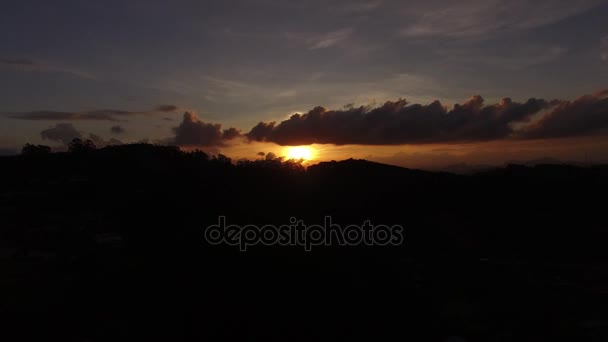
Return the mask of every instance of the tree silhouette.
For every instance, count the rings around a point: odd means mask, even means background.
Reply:
[[[212,161],[218,164],[223,165],[231,165],[232,163],[232,162],[231,158],[227,157],[228,156],[221,154],[216,155],[218,156],[213,156],[213,157]]]
[[[49,146],[41,145],[35,145],[27,143],[23,146],[22,151],[22,155],[27,156],[36,156],[47,155],[51,153],[51,149]]]
[[[88,139],[83,141],[83,140],[78,138],[74,138],[68,145],[68,151],[72,153],[87,153],[96,150],[96,146],[92,141]]]
[[[198,150],[193,151],[190,153],[190,157],[194,160],[201,161],[207,161],[209,160],[209,156],[204,152],[200,150],[196,149]]]

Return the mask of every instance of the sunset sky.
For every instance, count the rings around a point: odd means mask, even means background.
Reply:
[[[284,155],[287,146],[312,145],[314,160],[361,158],[410,167],[435,168],[459,163],[490,164],[549,157],[567,161],[608,161],[608,0],[465,0],[461,1],[323,0],[236,0],[40,1],[23,0],[4,3],[0,14],[0,154],[19,152],[24,143],[46,144],[59,151],[74,137],[90,138],[98,145],[144,141],[226,154],[235,159],[255,159],[260,151]]]

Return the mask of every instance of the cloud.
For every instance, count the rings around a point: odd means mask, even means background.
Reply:
[[[12,59],[6,58],[2,58],[0,61],[0,66],[4,66],[19,70],[34,72],[53,72],[66,73],[75,76],[88,79],[96,79],[92,74],[79,70],[71,68],[35,61],[27,58],[18,58]]]
[[[324,78],[324,73],[312,73],[302,80],[297,82],[256,83],[252,81],[230,80],[205,77],[207,82],[202,90],[205,97],[213,98],[213,101],[224,106],[228,104],[238,111],[246,110],[251,116],[272,115],[284,115],[288,113],[299,112],[314,105],[320,101],[332,107],[340,106],[346,103],[359,103],[364,104],[375,101],[396,98],[400,96],[406,96],[417,101],[426,101],[434,99],[428,95],[434,93],[442,93],[442,85],[440,81],[426,76],[410,73],[394,73],[380,74],[373,77],[360,78],[350,77],[343,79],[344,74],[337,79],[331,80],[334,74]],[[248,73],[253,71],[245,71],[241,74]],[[270,107],[273,113],[268,113]]]
[[[545,26],[584,12],[603,2],[599,0],[590,0],[572,1],[550,0],[527,1],[521,0],[506,1],[496,0],[464,0],[449,5],[435,6],[431,8],[422,6],[411,12],[413,16],[412,22],[401,31],[402,35],[409,37],[419,37],[440,36],[452,38],[470,38],[486,36],[492,36],[496,34],[530,29]],[[432,0],[429,4],[433,4]]]
[[[230,128],[222,130],[221,124],[206,123],[200,120],[194,113],[187,112],[184,113],[183,120],[179,126],[174,128],[175,137],[172,139],[171,143],[181,146],[223,146],[229,141],[241,136],[240,131],[234,128]]]
[[[165,112],[169,111],[170,108],[177,107],[170,105],[161,105],[157,109],[145,111],[129,111],[112,109],[90,110],[92,111],[71,112],[47,110],[13,113],[6,113],[9,117],[14,119],[38,121],[40,120],[75,121],[87,120],[108,121],[126,121],[127,118],[138,115],[151,115],[160,111]]]
[[[266,122],[261,122],[253,127],[246,135],[250,141],[267,141],[271,140],[271,136],[276,127],[276,122],[264,123]]]
[[[108,109],[99,110],[80,112],[45,111],[36,111],[11,114],[10,117],[14,119],[38,121],[39,120],[58,120],[65,121],[94,120],[117,121],[124,121],[124,118],[133,115],[141,114],[142,113]]]
[[[523,128],[519,135],[525,138],[552,138],[561,137],[584,136],[604,134],[608,133],[608,88],[591,95],[586,95],[572,101],[554,101],[552,110],[544,115],[537,121]]]
[[[110,131],[114,134],[121,134],[125,132],[125,130],[122,126],[118,125],[110,127]]]
[[[231,128],[225,130],[224,129],[222,138],[228,140],[234,139],[240,136],[241,136],[241,131],[234,128],[231,127]]]
[[[179,109],[177,106],[168,104],[163,104],[165,105],[159,105],[156,109],[157,111],[164,112],[173,112],[178,110]]]
[[[66,145],[75,138],[82,138],[82,134],[78,131],[75,128],[72,124],[68,123],[57,123],[54,127],[44,130],[40,133],[43,140],[48,140],[52,141],[61,142]]]
[[[0,59],[0,65],[10,66],[18,68],[27,69],[33,69],[38,68],[41,66],[39,64],[31,60],[21,58],[23,59]]]
[[[549,63],[559,59],[568,52],[567,48],[557,45],[533,44],[522,44],[515,47],[510,47],[506,49],[475,47],[458,48],[452,47],[447,48],[443,47],[435,50],[436,54],[443,57],[445,63],[464,65],[471,65],[477,67],[481,65],[486,65],[495,68],[517,71]]]
[[[502,99],[499,103],[485,106],[482,96],[474,96],[465,103],[456,105],[450,110],[437,100],[428,105],[410,104],[405,100],[388,101],[378,108],[348,106],[341,110],[328,110],[322,107],[316,107],[305,114],[294,114],[287,120],[280,122],[261,122],[250,130],[246,135],[250,141],[262,141],[273,142],[281,145],[330,144],[342,145],[347,144],[385,145],[486,141],[509,138],[514,132],[512,125],[518,123],[526,123],[536,114],[548,107],[549,103],[541,99],[532,98],[523,103],[517,103],[508,98]]]
[[[331,47],[336,45],[350,37],[354,31],[351,27],[342,29],[330,32],[314,37],[308,39],[307,41],[308,49],[311,50],[322,49]]]
[[[119,145],[123,143],[121,141],[113,138],[107,141],[95,134],[91,133],[86,136],[80,132],[70,123],[57,123],[54,127],[41,131],[41,139],[64,143],[62,144],[67,145],[75,138],[82,139],[89,139],[99,148],[111,145]]]

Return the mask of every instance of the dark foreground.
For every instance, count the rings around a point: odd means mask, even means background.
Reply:
[[[424,172],[355,160],[319,164],[306,170],[296,163],[270,161],[233,164],[223,157],[211,159],[200,153],[186,154],[173,148],[133,145],[97,150],[0,158],[0,270],[0,316],[2,340],[60,341],[217,340],[276,341],[406,340],[422,341],[608,341],[608,231],[605,196],[608,192],[608,167],[601,166],[583,168],[567,166],[508,167],[469,176]],[[309,253],[301,246],[250,246],[246,253],[233,246],[207,244],[203,232],[222,215],[233,224],[286,224],[294,216],[308,224],[322,224],[327,214],[339,225],[361,224],[368,219],[377,224],[402,225],[406,231],[401,246],[314,247]]]

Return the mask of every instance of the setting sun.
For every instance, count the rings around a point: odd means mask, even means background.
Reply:
[[[288,160],[289,159],[293,159],[300,160],[300,159],[307,160],[311,160],[313,157],[313,150],[311,147],[307,146],[298,146],[296,147],[289,147],[285,149],[285,154]]]

